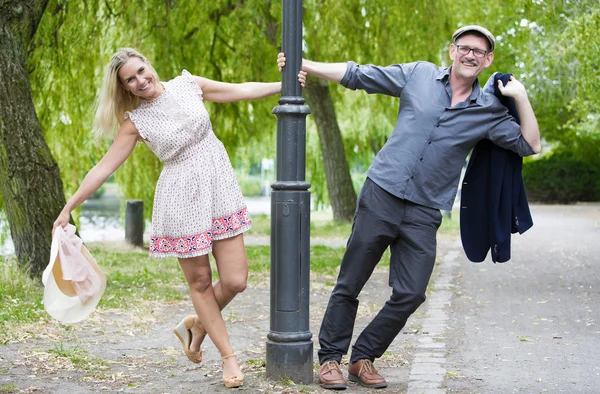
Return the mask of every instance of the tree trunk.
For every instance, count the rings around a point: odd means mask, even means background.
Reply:
[[[50,251],[52,224],[65,203],[62,182],[58,167],[46,143],[36,114],[26,65],[29,48],[47,4],[48,0],[0,0],[0,188],[15,250],[20,265],[28,271],[30,276],[38,278],[48,262]]]
[[[342,139],[327,81],[312,79],[304,88],[307,94],[307,100],[316,124],[319,137],[329,196],[334,216],[334,220],[347,222],[353,219],[356,202],[356,193],[353,187],[352,181]]]

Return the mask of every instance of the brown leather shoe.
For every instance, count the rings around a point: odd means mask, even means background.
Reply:
[[[321,365],[319,371],[319,382],[321,387],[326,389],[343,390],[347,388],[347,383],[343,376],[340,366],[338,362],[333,360],[328,360]]]
[[[359,383],[361,386],[371,388],[383,388],[387,387],[387,382],[377,371],[370,360],[364,359],[356,362],[348,367],[349,379],[350,381]]]

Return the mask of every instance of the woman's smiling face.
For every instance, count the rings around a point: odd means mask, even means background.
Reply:
[[[157,98],[162,92],[164,88],[162,86],[156,78],[149,63],[137,57],[130,57],[124,65],[120,69],[118,73],[122,86],[132,94],[142,99],[149,100]]]

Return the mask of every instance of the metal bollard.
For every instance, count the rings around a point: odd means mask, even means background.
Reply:
[[[136,246],[143,246],[144,221],[143,212],[143,200],[126,200],[126,211],[125,220],[126,224],[125,229],[125,235],[126,241]]]

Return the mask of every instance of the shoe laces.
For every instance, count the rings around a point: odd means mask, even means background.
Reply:
[[[362,372],[364,373],[364,372],[377,374],[377,371],[370,360],[366,359],[368,360],[364,360],[361,367]]]
[[[340,372],[341,374],[341,370],[338,363],[336,361],[330,360],[325,363],[326,369],[327,367],[327,372],[330,372],[334,370]]]

